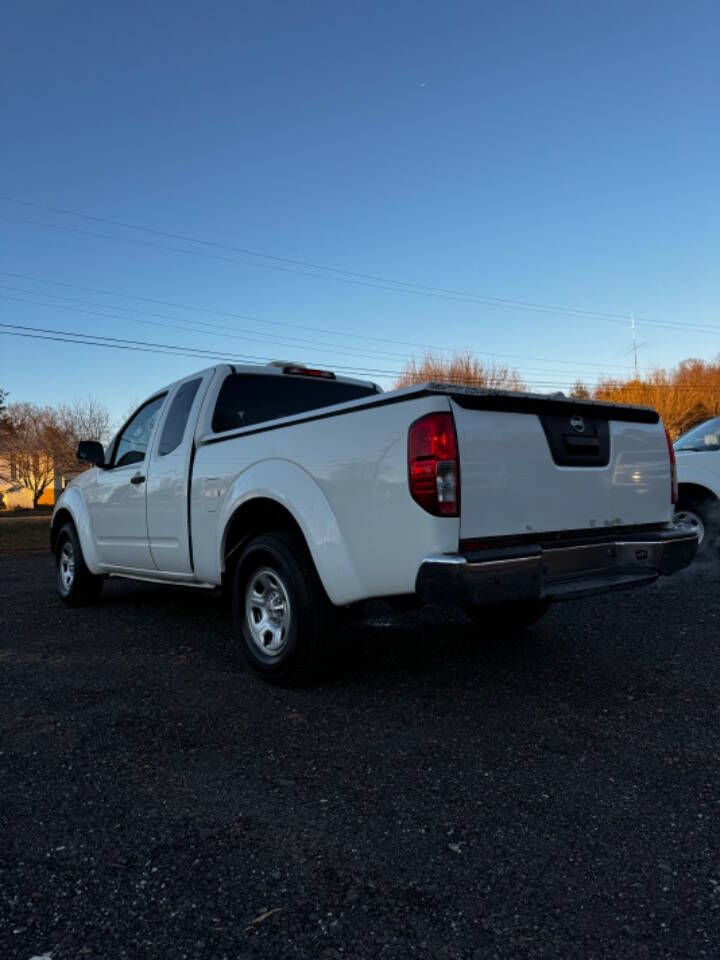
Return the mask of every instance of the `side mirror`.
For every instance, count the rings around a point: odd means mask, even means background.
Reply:
[[[80,441],[77,450],[76,457],[79,461],[101,467],[105,467],[104,452],[102,444],[97,441],[91,440]]]

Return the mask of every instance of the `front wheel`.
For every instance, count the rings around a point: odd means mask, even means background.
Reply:
[[[69,605],[74,606],[92,603],[98,599],[102,591],[104,580],[102,576],[92,575],[85,562],[75,525],[69,522],[62,527],[57,537],[55,548],[56,571],[58,592],[62,600]]]
[[[234,570],[232,598],[235,638],[246,660],[257,674],[267,681],[288,686],[306,682],[317,677],[325,664],[325,640],[332,617],[332,607],[323,589],[305,545],[297,535],[283,532],[256,536],[246,547]]]
[[[478,625],[494,632],[511,632],[528,626],[538,621],[547,612],[552,602],[547,599],[521,601],[516,603],[482,604],[467,605],[464,609],[466,614]]]

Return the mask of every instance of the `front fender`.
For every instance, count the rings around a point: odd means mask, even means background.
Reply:
[[[225,541],[230,521],[237,509],[250,500],[257,498],[264,498],[276,501],[292,515],[303,533],[322,584],[333,603],[343,605],[364,596],[364,590],[342,536],[335,516],[320,486],[303,468],[287,460],[271,459],[255,463],[240,475],[226,491],[219,512],[218,528],[220,535],[217,549],[220,569],[224,566]]]
[[[716,472],[707,469],[700,464],[692,463],[685,463],[678,457],[677,465],[678,471],[678,481],[680,485],[685,484],[694,484],[705,488],[720,499],[720,475]],[[708,456],[708,454],[699,454],[699,456]]]
[[[64,510],[70,514],[77,531],[81,546],[84,560],[91,573],[98,574],[103,572],[98,557],[91,528],[88,508],[80,487],[70,485],[62,494],[56,504],[52,518],[52,526],[54,527],[59,513]]]

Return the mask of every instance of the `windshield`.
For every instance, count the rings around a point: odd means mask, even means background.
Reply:
[[[674,444],[675,450],[695,450],[700,451],[720,449],[720,417],[716,417],[703,423],[684,434]]]

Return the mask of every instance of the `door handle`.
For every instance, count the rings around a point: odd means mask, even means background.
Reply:
[[[145,475],[134,475],[130,480],[130,484],[138,485],[145,482]]]

